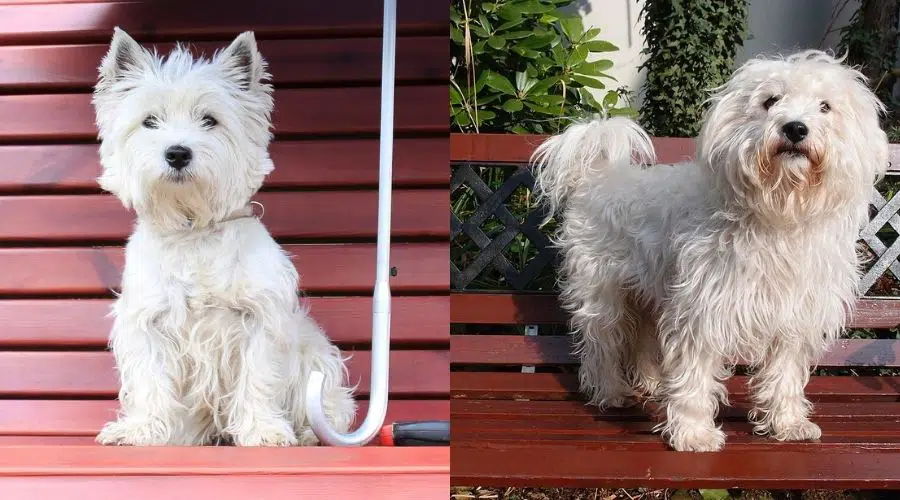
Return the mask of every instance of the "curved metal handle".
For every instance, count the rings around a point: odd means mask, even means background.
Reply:
[[[312,372],[307,384],[305,404],[311,427],[321,442],[336,446],[363,446],[378,435],[383,424],[387,409],[389,369],[391,301],[389,281],[390,275],[390,245],[394,102],[396,26],[396,0],[384,0],[380,141],[376,278],[373,297],[373,316],[371,386],[368,412],[364,421],[356,431],[348,434],[340,434],[332,428],[325,415],[322,400],[324,373],[317,371]]]

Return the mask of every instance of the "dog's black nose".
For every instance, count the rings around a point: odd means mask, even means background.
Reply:
[[[808,134],[808,129],[806,125],[799,121],[793,121],[785,124],[782,128],[783,133],[792,143],[798,143],[805,139]]]
[[[166,160],[169,166],[177,170],[180,170],[187,166],[190,162],[192,157],[192,151],[186,147],[178,145],[179,146],[172,146],[167,149],[165,153]]]

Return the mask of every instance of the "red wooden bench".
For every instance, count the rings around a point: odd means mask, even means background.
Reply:
[[[269,498],[312,498],[311,492],[338,498],[374,498],[381,492],[408,491],[421,499],[448,491],[449,450],[445,447],[300,448],[279,450],[226,448],[152,449],[101,447],[92,442],[101,425],[115,416],[117,380],[111,355],[105,349],[110,322],[105,316],[123,264],[122,246],[133,217],[96,185],[99,167],[90,93],[114,26],[121,26],[142,43],[155,43],[164,51],[176,41],[187,41],[208,54],[244,30],[254,30],[275,81],[275,141],[270,151],[277,167],[257,199],[266,206],[263,222],[294,256],[315,317],[344,351],[351,353],[351,382],[359,382],[362,420],[369,383],[372,284],[374,280],[382,17],[382,2],[180,1],[0,0],[0,498],[117,498],[126,490],[130,498],[192,498],[202,489],[204,498]],[[388,421],[449,419],[447,158],[446,83],[448,57],[446,3],[402,0],[398,8],[396,119],[392,264],[398,272],[393,281],[393,327]]]
[[[469,291],[465,288],[477,270],[475,260],[453,270],[451,300],[451,416],[453,423],[451,484],[465,486],[642,487],[702,488],[707,487],[792,488],[900,488],[900,378],[882,375],[882,368],[900,368],[900,340],[844,340],[830,352],[820,367],[849,368],[847,376],[813,376],[806,391],[816,404],[813,419],[823,428],[824,438],[818,443],[780,443],[754,435],[746,419],[747,403],[746,376],[735,376],[728,385],[734,408],[724,408],[720,417],[729,436],[724,450],[717,453],[687,454],[670,451],[658,435],[652,433],[651,408],[602,412],[585,404],[578,392],[577,368],[563,324],[568,320],[551,292]],[[483,190],[471,176],[477,166],[526,166],[534,147],[544,139],[536,136],[451,135],[451,160],[457,165],[450,189],[473,189],[484,207],[501,206],[492,212],[510,229],[534,235],[531,219],[510,222],[503,212],[507,195],[517,183],[533,183],[527,168],[518,170],[512,186],[504,186],[499,196]],[[892,328],[900,324],[900,301],[895,297],[865,297],[847,326],[861,328]],[[694,148],[691,139],[654,139],[660,162],[675,162],[693,156]],[[895,269],[899,243],[882,243],[874,278],[888,266]],[[455,220],[452,235],[469,234],[485,220],[485,213],[477,220]],[[875,200],[879,212],[892,211],[889,223],[900,227],[897,209]],[[521,275],[531,279],[536,271],[529,268],[517,275],[515,267],[507,277],[522,287]],[[897,173],[900,148],[892,147],[893,173]],[[886,276],[881,276],[873,289],[884,289]],[[542,252],[536,259],[553,260]],[[495,256],[492,265],[504,268]],[[541,239],[529,237],[539,247]]]

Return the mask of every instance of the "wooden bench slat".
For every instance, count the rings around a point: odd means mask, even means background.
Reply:
[[[321,89],[284,89],[275,91],[276,110],[273,114],[275,134],[376,134],[379,129],[379,112],[380,90],[377,86]],[[0,96],[0,116],[16,117],[16,120],[0,120],[0,140],[8,142],[26,140],[94,140],[97,134],[94,122],[94,113],[90,103],[91,95],[86,94],[56,94]],[[396,89],[396,100],[405,104],[395,109],[395,129],[396,133],[415,132],[447,133],[446,109],[432,103],[448,101],[447,87],[443,85],[426,86],[401,86]]]
[[[264,472],[271,474],[388,474],[399,471],[424,474],[447,472],[449,453],[449,447],[371,447],[352,449],[337,447],[289,447],[281,448],[259,447],[132,447],[128,446],[94,447],[73,446],[51,449],[44,447],[0,447],[0,477],[32,475],[52,476],[111,475],[165,475],[172,474],[197,475],[250,474]]]
[[[610,451],[599,453],[594,449],[562,446],[544,446],[532,443],[454,443],[453,454],[466,459],[453,461],[451,484],[458,485],[560,487],[595,487],[616,488],[639,487],[662,488],[729,488],[733,487],[771,489],[839,489],[850,488],[871,489],[900,487],[900,454],[892,453],[830,452],[820,451],[812,458],[808,451],[781,451],[777,449],[753,451],[737,448],[714,453],[677,453],[669,451]]]
[[[0,436],[30,436],[36,438],[29,442],[41,445],[41,438],[71,436],[95,436],[104,424],[115,417],[115,412],[119,406],[116,400],[0,400]],[[449,400],[405,400],[389,400],[387,415],[385,419],[386,423],[410,420],[448,420],[450,413]],[[361,424],[368,407],[368,401],[360,401],[356,425]],[[51,438],[48,443],[54,442]]]
[[[567,316],[561,309],[556,295],[548,294],[471,293],[451,293],[451,322],[462,324],[559,324],[567,322]],[[848,321],[847,326],[853,328],[891,328],[900,324],[900,298],[863,298],[857,301],[857,310],[855,316]]]
[[[269,150],[276,167],[266,180],[264,188],[322,188],[352,186],[377,187],[378,177],[378,140],[370,139],[336,140],[275,141]],[[0,146],[0,193],[15,193],[33,191],[100,190],[96,180],[101,171],[98,154],[98,146],[94,144],[69,144],[65,145],[18,145]],[[394,145],[393,177],[395,187],[426,186],[447,186],[449,182],[446,160],[448,144],[445,138],[425,138],[407,139],[399,138]]]
[[[83,241],[123,244],[132,230],[134,215],[124,209],[118,199],[110,195],[39,195],[35,196],[0,196],[0,213],[8,214],[0,218],[0,241],[57,243]],[[375,238],[377,228],[377,190],[362,191],[298,192],[269,192],[259,194],[253,198],[263,204],[265,211],[262,221],[275,238]],[[447,189],[427,190],[399,190],[393,193],[392,226],[392,237],[449,237],[449,221],[446,216]]]
[[[458,399],[451,401],[451,411],[460,422],[473,420],[477,427],[478,422],[492,420],[513,420],[525,418],[536,419],[571,420],[594,420],[601,419],[623,421],[645,421],[650,419],[659,406],[654,403],[626,408],[613,408],[600,411],[597,407],[578,400],[540,401],[479,400]],[[814,416],[817,421],[835,421],[859,419],[900,419],[900,400],[890,402],[825,402],[817,403],[814,408]],[[752,407],[752,403],[745,401],[736,401],[732,405],[720,407],[719,418],[726,420],[746,420],[747,413]]]
[[[103,295],[120,285],[124,255],[122,247],[94,247],[90,248],[0,248],[0,295]],[[301,288],[308,293],[369,293],[374,283],[375,244],[310,244],[306,245],[285,245],[284,249],[292,255],[292,260],[301,272]],[[446,243],[393,244],[391,252],[391,264],[399,270],[390,282],[394,292],[445,292],[449,282],[449,250]]]
[[[451,152],[451,162],[474,162],[527,164],[535,148],[548,137],[543,135],[495,134],[461,134],[455,133],[450,136]],[[659,163],[671,164],[693,159],[695,155],[695,143],[693,138],[651,137]],[[891,164],[889,171],[900,171],[900,144],[890,144],[889,157]]]
[[[0,43],[108,42],[114,26],[120,26],[141,41],[145,38],[181,39],[207,37],[232,37],[243,30],[254,30],[259,38],[322,35],[336,37],[351,34],[380,35],[383,16],[381,3],[355,2],[340,9],[329,3],[302,3],[260,0],[251,4],[237,0],[221,1],[200,0],[186,3],[172,0],[138,2],[116,1],[0,6]],[[411,0],[400,0],[397,9],[397,34],[420,33],[444,34],[448,30],[446,5],[439,2],[418,2]]]
[[[276,86],[288,84],[321,85],[339,85],[369,83],[377,86],[381,77],[381,38],[347,38],[349,39],[263,40],[257,45],[267,61]],[[0,47],[0,92],[5,91],[68,89],[91,89],[97,81],[97,67],[109,48],[108,44],[86,45],[14,46]],[[446,81],[448,69],[446,61],[449,56],[449,46],[445,37],[401,37],[397,40],[396,55],[396,83],[419,82],[427,80]],[[190,43],[193,53],[203,53],[208,57],[224,46],[222,42]],[[155,45],[161,54],[168,53],[175,44],[168,43]]]
[[[9,499],[82,498],[105,500],[120,499],[125,491],[129,500],[194,500],[198,498],[214,498],[218,500],[244,500],[250,498],[264,498],[268,500],[294,500],[298,498],[339,498],[343,500],[369,500],[375,498],[397,498],[398,492],[403,492],[404,498],[431,499],[443,498],[449,490],[449,465],[439,473],[404,472],[405,467],[398,465],[395,471],[375,475],[339,472],[289,475],[285,474],[270,475],[264,470],[249,474],[208,475],[204,476],[171,475],[151,477],[140,475],[105,475],[100,471],[97,476],[55,476],[51,477],[15,476],[0,478],[0,488]],[[449,452],[432,446],[424,451],[440,456],[449,464]],[[408,459],[410,464],[415,464],[418,457]],[[356,450],[351,449],[344,452],[352,455]]]
[[[566,335],[541,336],[505,335],[453,335],[451,338],[452,364],[511,365],[553,365],[574,366],[580,363],[572,354],[571,338]],[[865,366],[896,367],[900,366],[900,342],[895,340],[861,339],[842,339],[818,362],[818,367],[854,367]]]
[[[50,352],[6,351],[0,353],[0,397],[116,397],[119,383],[112,354],[108,352]],[[449,352],[445,350],[396,350],[391,353],[390,393],[395,396],[442,397],[449,393]],[[343,352],[353,357],[348,361],[351,385],[358,383],[358,395],[367,395],[369,389],[371,352],[362,350]]]
[[[451,377],[452,399],[516,399],[549,400],[580,399],[577,375],[568,373],[510,373],[478,372],[452,372]],[[900,401],[900,377],[871,377],[813,376],[806,388],[806,394],[813,402],[892,401]],[[748,394],[746,376],[736,376],[727,381],[726,385],[731,401],[746,401]]]
[[[42,347],[54,346],[101,347],[106,345],[112,321],[108,316],[111,299],[44,299],[34,300],[20,299],[16,300],[0,300],[0,347],[19,346]],[[400,296],[392,298],[392,321],[391,338],[392,344],[410,345],[447,343],[449,339],[449,328],[447,320],[449,306],[447,296]],[[310,304],[312,317],[321,325],[331,339],[338,344],[368,344],[371,340],[371,321],[372,299],[368,297],[311,297],[305,300]]]

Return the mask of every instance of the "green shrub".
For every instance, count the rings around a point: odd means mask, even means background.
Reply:
[[[599,102],[588,89],[605,90],[615,79],[606,73],[614,64],[605,58],[588,62],[589,55],[619,50],[611,43],[597,38],[600,32],[598,28],[584,29],[580,16],[560,11],[575,0],[498,0],[491,2],[473,2],[469,0],[453,0],[451,4],[451,45],[450,120],[453,131],[475,132],[553,133],[558,131],[566,119],[597,113],[634,114],[629,108],[616,108],[624,91],[606,90]]]
[[[643,53],[648,56],[642,67],[648,71],[640,113],[642,125],[654,136],[692,137],[697,135],[702,121],[703,105],[710,89],[724,83],[730,75],[736,50],[742,44],[748,10],[748,0],[647,0],[642,13],[644,18],[643,33],[647,39]]]

